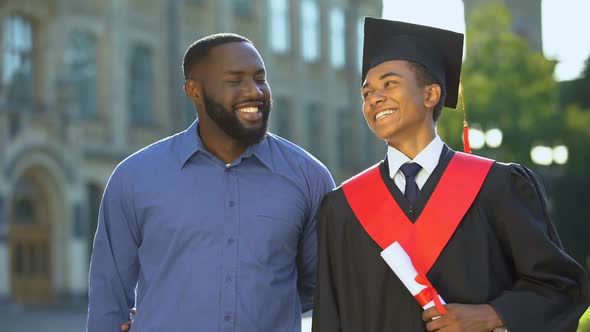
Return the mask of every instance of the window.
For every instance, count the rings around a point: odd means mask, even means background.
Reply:
[[[184,123],[185,127],[189,126],[196,120],[197,116],[195,105],[193,104],[191,100],[186,97],[184,102],[184,119],[185,119]]]
[[[338,158],[340,169],[347,170],[354,169],[356,157],[355,154],[355,138],[354,129],[359,123],[357,115],[359,115],[352,111],[347,109],[340,111],[337,117],[337,128]]]
[[[86,185],[87,208],[86,211],[88,219],[87,238],[88,249],[88,253],[92,253],[92,246],[97,227],[99,210],[103,191],[102,187],[97,184],[90,183]]]
[[[275,122],[275,126],[273,130],[277,134],[282,137],[289,140],[293,140],[293,133],[291,115],[292,110],[289,101],[286,97],[279,97],[274,100],[273,106],[273,110],[272,115]]]
[[[75,90],[75,95],[80,116],[84,118],[92,118],[97,116],[98,105],[97,92],[97,45],[96,38],[87,32],[76,31],[70,34],[65,56],[69,79],[70,79]]]
[[[357,25],[357,60],[358,70],[360,74],[362,71],[363,54],[364,32],[364,18],[360,17],[358,20]]]
[[[13,222],[17,224],[33,224],[37,222],[38,212],[35,208],[35,192],[39,193],[37,186],[31,181],[27,179],[21,179],[17,181],[13,204]]]
[[[130,67],[130,82],[129,105],[131,117],[131,121],[140,124],[151,124],[153,119],[153,57],[152,52],[148,47],[141,45],[137,45],[131,50]]]
[[[382,145],[368,126],[365,125],[362,131],[362,135],[364,136],[364,159],[363,165],[371,165],[376,163],[379,159],[379,155],[380,151],[377,151],[377,147]]]
[[[252,5],[251,0],[233,0],[234,10],[234,11],[237,16],[244,17],[251,17],[253,13]]]
[[[31,21],[19,15],[14,15],[8,17],[4,22],[2,28],[2,66],[1,70],[2,86],[5,90],[7,99],[14,102],[31,102],[33,94],[33,27]]]
[[[308,62],[314,62],[318,60],[320,56],[320,37],[319,14],[319,9],[317,3],[313,0],[302,0],[301,5],[301,25],[302,29],[301,42],[302,55],[304,60]]]
[[[4,237],[6,235],[7,231],[7,219],[8,219],[5,215],[6,210],[4,205],[5,201],[2,193],[0,193],[0,238]]]
[[[320,105],[313,103],[307,106],[307,129],[308,147],[308,151],[312,154],[317,158],[321,160],[323,151],[322,149],[323,141],[323,132],[321,127],[323,122],[321,110]]]
[[[344,11],[340,8],[331,8],[330,15],[330,21],[331,43],[331,61],[332,65],[336,68],[340,68],[344,67],[345,63],[345,20]]]
[[[285,53],[289,50],[290,46],[289,19],[289,15],[288,0],[269,0],[270,24],[270,43],[271,49],[279,53]]]

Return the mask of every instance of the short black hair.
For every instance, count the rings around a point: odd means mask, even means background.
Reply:
[[[183,63],[182,67],[185,80],[189,79],[191,69],[205,58],[214,47],[228,43],[237,42],[245,42],[253,45],[252,41],[245,37],[234,33],[219,33],[217,34],[210,35],[196,41],[188,47],[184,55]]]
[[[410,66],[411,70],[415,73],[417,83],[420,87],[424,87],[428,85],[434,84],[438,84],[441,88],[441,94],[440,98],[438,102],[435,106],[433,112],[433,119],[435,123],[437,122],[440,117],[447,94],[445,85],[434,78],[434,76],[425,66],[415,62],[409,61]]]

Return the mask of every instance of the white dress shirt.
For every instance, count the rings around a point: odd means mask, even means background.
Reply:
[[[398,150],[388,145],[387,155],[389,167],[389,175],[390,175],[401,192],[405,194],[405,186],[406,182],[404,174],[401,172],[400,167],[404,164],[410,162],[418,163],[422,168],[417,174],[415,180],[419,188],[421,189],[438,164],[444,144],[437,134],[434,139],[412,160],[408,157]]]

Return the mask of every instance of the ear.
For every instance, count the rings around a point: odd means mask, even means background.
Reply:
[[[424,104],[426,108],[430,109],[434,109],[435,105],[436,106],[440,99],[441,95],[441,89],[440,85],[436,84],[426,85],[424,92],[425,92],[424,99]]]
[[[194,101],[200,100],[202,96],[202,86],[201,82],[195,80],[189,79],[185,81],[184,86],[184,91],[186,95],[190,99]]]

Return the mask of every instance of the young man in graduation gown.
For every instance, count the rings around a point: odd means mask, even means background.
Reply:
[[[484,331],[575,331],[580,317],[589,304],[588,278],[581,266],[565,253],[548,215],[543,186],[535,174],[521,165],[501,163],[451,150],[437,135],[435,125],[443,106],[456,108],[463,46],[463,34],[413,24],[366,18],[362,78],[363,112],[368,125],[389,146],[385,160],[348,181],[326,196],[318,213],[319,265],[313,320],[313,332],[349,331],[353,332]],[[426,288],[414,298],[388,264],[394,264],[386,254],[394,243],[400,244],[408,254],[418,274],[415,281]],[[439,294],[445,302],[424,310],[422,306]]]

